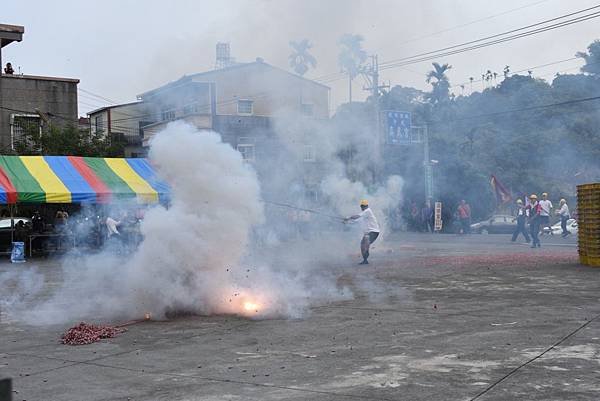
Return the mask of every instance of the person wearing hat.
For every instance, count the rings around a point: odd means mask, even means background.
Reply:
[[[521,199],[517,199],[516,203],[517,205],[516,215],[515,219],[517,223],[517,225],[513,233],[511,241],[515,242],[520,232],[524,237],[527,243],[529,243],[530,239],[528,234],[526,230],[526,222],[528,215],[529,210],[525,207],[523,202]]]
[[[375,216],[370,208],[367,200],[361,200],[360,204],[361,210],[359,214],[348,217],[344,219],[344,223],[351,220],[356,221],[360,219],[363,227],[363,237],[361,241],[361,253],[364,260],[359,264],[369,264],[368,261],[370,245],[376,240],[380,233],[380,228]]]
[[[553,207],[552,202],[548,198],[548,193],[542,193],[542,199],[538,201],[541,209],[540,212],[540,224],[543,234],[543,229],[550,226],[550,220],[551,210]],[[551,233],[551,228],[550,231]]]
[[[530,233],[533,241],[532,242],[531,248],[541,247],[539,237],[539,233],[541,220],[540,211],[541,213],[541,208],[536,194],[532,194],[530,197],[530,203],[527,207],[529,211],[529,215]]]
[[[570,218],[570,214],[566,199],[564,199],[564,198],[560,200],[559,209],[556,213],[560,216],[561,222],[562,233],[561,235],[563,238],[570,234],[572,234],[567,229],[567,222]]]

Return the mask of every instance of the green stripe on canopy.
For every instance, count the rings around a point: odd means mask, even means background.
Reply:
[[[100,158],[84,157],[85,162],[110,189],[112,192],[112,196],[118,198],[133,198],[137,195],[126,182],[119,177],[108,165],[104,159]]]
[[[19,157],[4,156],[0,156],[0,167],[3,169],[17,191],[18,196],[17,201],[20,202],[33,202],[42,203],[46,202],[46,194],[38,182],[30,173]]]

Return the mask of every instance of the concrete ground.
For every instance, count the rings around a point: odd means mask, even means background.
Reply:
[[[304,319],[255,321],[225,316],[185,317],[163,322],[147,322],[129,326],[129,331],[113,339],[77,348],[57,343],[65,327],[30,327],[3,319],[0,323],[0,376],[13,376],[14,400],[97,400],[491,400],[598,400],[600,392],[600,269],[578,265],[575,240],[543,237],[543,248],[534,250],[523,244],[511,244],[506,235],[414,235],[395,236],[374,249],[370,266],[356,266],[354,260],[330,267],[341,283],[353,287],[356,296],[352,300],[314,306]],[[42,268],[50,272],[58,269],[56,262],[44,261]],[[0,271],[27,267],[2,263]],[[363,283],[378,283],[367,287]]]

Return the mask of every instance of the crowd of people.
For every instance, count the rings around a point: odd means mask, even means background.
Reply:
[[[434,209],[430,201],[426,200],[419,209],[419,205],[414,201],[410,202],[410,209],[407,217],[405,214],[405,218],[407,221],[407,231],[426,232],[434,232],[435,226],[435,216]]]
[[[528,198],[525,203],[520,199],[516,200],[517,208],[515,214],[517,225],[512,237],[513,243],[518,237],[521,233],[528,244],[531,240],[531,248],[541,247],[540,236],[544,234],[544,229],[549,228],[551,233],[550,221],[553,208],[553,204],[548,198],[548,194],[544,192],[539,200],[536,194],[531,194]],[[562,233],[560,234],[563,238],[571,234],[567,227],[567,223],[571,215],[566,199],[560,200],[558,209],[553,210],[560,219]],[[529,230],[525,227],[529,223]]]
[[[516,200],[514,207],[514,218],[512,223],[516,223],[511,241],[515,241],[522,234],[527,242],[533,241],[532,246],[540,247],[539,237],[546,231],[552,234],[551,224],[553,215],[557,216],[560,220],[562,231],[561,236],[565,237],[571,234],[566,224],[572,216],[566,199],[561,199],[556,209],[549,199],[548,193],[543,192],[539,200],[535,193]],[[424,202],[420,208],[416,201],[409,201],[408,206],[403,209],[402,217],[406,224],[406,230],[416,232],[434,232],[435,212],[430,201]],[[444,232],[453,232],[462,235],[471,233],[472,219],[471,205],[463,198],[455,209],[448,209],[445,204],[441,215],[444,225]]]
[[[45,253],[53,251],[65,251],[75,244],[79,247],[85,247],[93,249],[100,249],[106,244],[113,244],[120,251],[133,250],[141,240],[141,235],[139,227],[144,215],[144,210],[138,207],[114,211],[99,207],[94,209],[84,208],[76,213],[71,217],[68,211],[62,208],[53,213],[48,210],[41,212],[37,209],[33,210],[30,220],[22,217],[15,218],[13,241],[24,242],[28,247],[30,238],[32,250],[37,253]],[[2,219],[11,219],[8,211],[4,210],[0,213]]]

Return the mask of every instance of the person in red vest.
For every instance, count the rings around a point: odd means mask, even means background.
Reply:
[[[466,234],[470,233],[471,215],[471,210],[469,204],[463,199],[460,203],[458,207],[457,212],[460,222],[461,226],[461,233]]]

